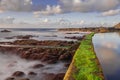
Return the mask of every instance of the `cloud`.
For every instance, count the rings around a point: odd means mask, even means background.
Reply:
[[[83,21],[82,19],[80,22],[81,25],[85,23],[84,19]]]
[[[102,13],[102,16],[113,16],[119,14],[120,14],[120,9],[115,9],[117,10],[110,10]]]
[[[40,15],[51,15],[64,13],[75,12],[105,12],[110,10],[114,10],[118,8],[119,5],[120,7],[120,0],[58,0],[57,4],[52,5],[50,4],[40,5],[42,4],[35,5],[33,1],[34,0],[0,0],[0,13],[4,12],[5,11],[11,11],[22,12],[26,12],[30,11],[33,12],[34,16],[38,18],[42,16]],[[39,3],[41,2],[40,0]],[[35,10],[34,8],[35,6]]]
[[[33,12],[33,13],[35,17],[40,17],[40,15],[51,15],[58,14],[62,13],[62,10],[60,5],[54,6],[47,5],[45,10],[39,11],[37,11]]]
[[[75,25],[80,26],[86,23],[85,22],[84,20],[80,20],[80,21],[71,22],[71,25]]]
[[[63,6],[62,8],[64,12],[89,12],[96,11],[101,12],[106,11],[117,8],[120,4],[120,0],[60,0],[60,1]]]
[[[15,18],[9,16],[5,18],[1,18],[0,20],[0,24],[13,24],[13,23],[15,19]]]
[[[0,0],[0,9],[4,10],[5,11],[31,11],[32,1],[30,0]]]
[[[1,10],[0,9],[0,13],[3,13],[5,11]]]
[[[3,13],[4,11],[1,7],[0,9],[0,13]]]
[[[58,24],[61,25],[71,25],[71,23],[68,19],[62,18],[61,18],[58,20]]]
[[[43,21],[43,23],[47,23],[51,21],[47,18],[46,17]]]

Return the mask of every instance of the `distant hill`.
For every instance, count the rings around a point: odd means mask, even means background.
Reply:
[[[114,26],[116,29],[120,29],[120,23],[119,23]]]

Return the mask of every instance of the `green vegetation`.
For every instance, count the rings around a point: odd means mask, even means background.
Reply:
[[[92,37],[94,34],[95,33],[90,33],[92,34],[87,35],[84,40],[82,40],[80,45],[75,54],[74,59],[73,57],[74,61],[74,65],[76,69],[76,71],[73,75],[75,80],[104,80],[104,79],[101,67],[100,68],[99,62],[94,51],[93,45],[92,42]]]

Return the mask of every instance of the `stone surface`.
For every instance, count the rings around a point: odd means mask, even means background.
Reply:
[[[17,71],[13,73],[12,76],[19,77],[21,77],[25,75],[25,73],[21,71]]]
[[[35,69],[40,68],[45,66],[42,64],[35,64],[35,65],[31,67]]]

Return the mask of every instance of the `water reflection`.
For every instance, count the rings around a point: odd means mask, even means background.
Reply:
[[[120,80],[120,75],[119,77],[120,71],[120,49],[119,51],[120,45],[120,37],[118,33],[104,33],[100,34],[96,34],[93,38],[93,41],[96,53],[102,66],[104,74],[106,78],[106,80]]]

